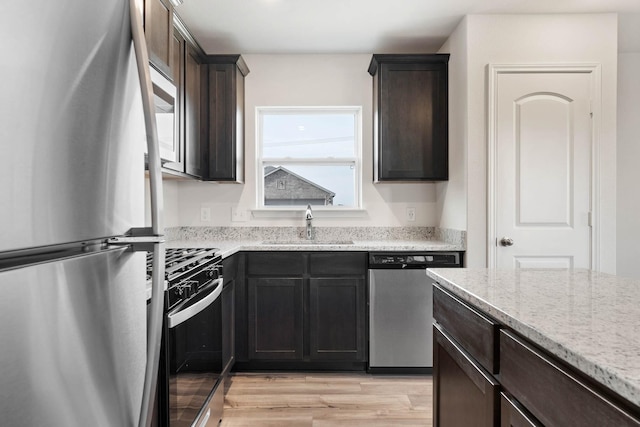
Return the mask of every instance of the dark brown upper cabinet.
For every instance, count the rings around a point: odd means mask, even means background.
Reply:
[[[184,109],[185,171],[188,175],[200,178],[202,177],[201,141],[203,132],[201,119],[202,111],[202,73],[201,56],[196,48],[190,44],[186,44],[185,48],[184,89],[185,107]]]
[[[442,181],[448,179],[448,66],[449,54],[375,54],[372,59],[368,71],[373,76],[374,110],[374,182],[413,181]]]
[[[174,41],[173,34],[173,7],[169,0],[144,0],[144,24],[146,41],[150,62],[162,73],[171,80],[175,79],[172,71]]]
[[[202,160],[201,145],[202,135],[205,131],[202,124],[202,111],[201,106],[206,96],[202,89],[203,85],[202,60],[205,56],[203,51],[186,28],[178,16],[174,16],[174,29],[171,36],[172,42],[172,56],[171,67],[173,74],[173,82],[176,88],[175,111],[176,115],[177,161],[163,163],[162,168],[165,177],[178,178],[201,178],[201,168]]]
[[[208,55],[205,60],[206,66],[208,92],[207,115],[208,129],[207,138],[202,147],[203,159],[202,169],[203,175],[202,180],[240,183],[244,182],[244,78],[249,73],[249,69],[240,55]]]

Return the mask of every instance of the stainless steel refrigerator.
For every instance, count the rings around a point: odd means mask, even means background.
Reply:
[[[0,425],[13,426],[124,426],[147,425],[157,376],[164,258],[161,186],[154,120],[151,110],[151,85],[140,15],[133,0],[81,0],[37,1],[3,1],[0,7],[0,371]],[[154,250],[154,279],[151,318],[147,324],[145,250]],[[153,225],[145,228],[144,200],[145,142],[147,147],[151,190]]]

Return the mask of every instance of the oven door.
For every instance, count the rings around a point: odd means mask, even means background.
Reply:
[[[223,278],[218,278],[205,285],[195,296],[173,308],[167,315],[168,334],[166,343],[168,354],[169,386],[169,418],[171,427],[184,426],[191,426],[201,417],[201,413],[211,394],[216,388],[222,372],[222,315],[221,294],[223,286]]]

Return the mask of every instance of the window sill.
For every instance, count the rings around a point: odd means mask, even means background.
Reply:
[[[251,210],[253,218],[303,218],[306,208],[261,208]],[[367,216],[367,211],[363,209],[351,208],[346,208],[342,209],[338,208],[313,208],[312,206],[314,218],[361,218]]]

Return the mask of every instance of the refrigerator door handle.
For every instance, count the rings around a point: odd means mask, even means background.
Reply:
[[[141,88],[146,133],[150,183],[152,234],[156,236],[164,235],[164,227],[162,218],[163,206],[163,199],[157,129],[153,105],[153,92],[150,74],[148,53],[146,45],[141,13],[138,9],[136,0],[129,0],[131,28],[133,42]],[[163,294],[165,255],[164,243],[155,243],[153,256],[151,314],[148,322],[147,337],[147,357],[142,400],[138,427],[147,427],[151,425],[157,383],[163,312]]]
[[[163,208],[163,201],[161,167],[153,93],[150,71],[150,65],[142,21],[141,13],[136,6],[137,0],[129,0],[133,42],[141,88],[143,109],[145,121],[145,127],[147,138],[148,164],[150,184],[152,232],[155,236],[164,234],[164,227],[162,214]]]

